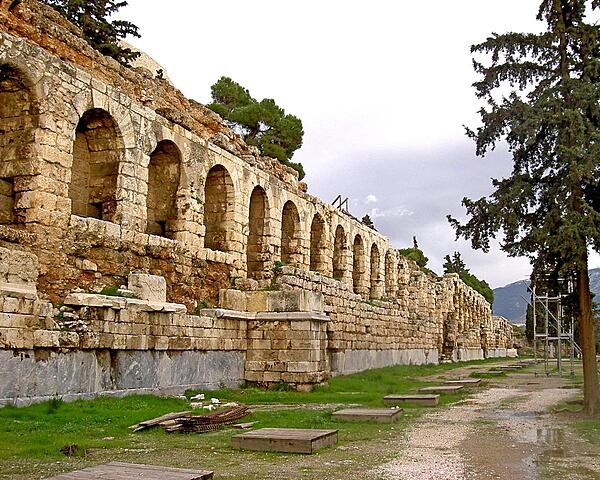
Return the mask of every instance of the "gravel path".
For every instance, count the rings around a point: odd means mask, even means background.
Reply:
[[[562,388],[562,379],[537,377],[531,374],[510,374],[511,380],[493,381],[499,385],[476,394],[461,404],[442,409],[425,415],[407,432],[403,447],[396,458],[372,471],[372,478],[384,480],[444,479],[451,480],[506,478],[539,479],[538,461],[548,450],[557,447],[558,436],[555,421],[544,413],[552,406],[577,394],[577,390]],[[595,476],[569,478],[600,478]]]

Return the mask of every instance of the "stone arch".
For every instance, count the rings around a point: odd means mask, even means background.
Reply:
[[[209,171],[206,178],[205,189],[204,218],[204,224],[206,230],[204,244],[205,248],[221,251],[229,251],[228,231],[232,226],[234,218],[234,198],[235,194],[232,180],[226,168],[221,165],[215,165]]]
[[[252,192],[250,199],[249,214],[249,232],[247,244],[247,277],[259,280],[267,278],[265,270],[266,261],[268,258],[268,245],[265,233],[265,225],[266,213],[268,210],[268,199],[265,191],[261,186],[256,186]]]
[[[332,260],[333,273],[333,277],[338,280],[343,280],[346,268],[344,254],[346,247],[346,239],[344,230],[342,226],[338,225],[335,231],[334,242],[334,246]]]
[[[328,269],[327,267],[326,238],[325,222],[320,214],[316,213],[311,224],[310,241],[310,270],[321,273],[326,274]]]
[[[380,298],[381,294],[380,289],[380,256],[379,249],[376,243],[373,243],[371,247],[370,260],[370,299],[376,299]]]
[[[296,205],[291,201],[287,201],[284,205],[282,212],[281,251],[281,261],[285,264],[292,265],[298,268],[302,263],[301,239],[300,232],[300,219]]]
[[[38,125],[39,118],[34,95],[24,74],[18,69],[6,64],[0,64],[0,133],[0,197],[0,225],[20,226],[24,224],[24,211],[16,208],[20,194],[15,189],[15,181],[27,172],[21,167],[34,157],[35,141],[35,130]]]
[[[73,149],[73,159],[69,189],[69,196],[72,202],[72,214],[84,217],[89,217],[114,222],[116,217],[117,197],[117,181],[119,165],[123,158],[124,150],[123,142],[114,119],[106,110],[95,108],[87,111],[82,115],[76,128]]]
[[[173,222],[177,220],[176,198],[180,180],[181,154],[175,143],[169,140],[163,140],[158,143],[155,149],[151,154],[148,169],[147,219],[147,233],[170,238],[173,236]]]
[[[365,267],[366,261],[364,244],[361,236],[357,234],[354,239],[353,246],[353,269],[352,273],[353,283],[353,289],[354,293],[361,294],[365,293],[365,281],[364,277],[366,272]]]
[[[397,272],[395,256],[394,252],[392,250],[388,250],[385,257],[385,290],[387,298],[395,298],[397,295],[398,282],[397,281]]]

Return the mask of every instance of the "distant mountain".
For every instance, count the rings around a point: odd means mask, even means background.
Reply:
[[[525,323],[527,305],[530,298],[530,293],[526,290],[529,285],[529,280],[521,280],[493,290],[494,296],[493,313],[504,317],[513,323],[520,324]],[[600,268],[589,270],[590,280],[590,289],[593,294],[597,296],[596,301],[600,295]]]
[[[530,296],[527,290],[529,284],[529,280],[521,280],[493,290],[494,295],[493,312],[496,315],[500,315],[508,319],[513,323],[521,324],[525,322],[526,313],[528,301]]]

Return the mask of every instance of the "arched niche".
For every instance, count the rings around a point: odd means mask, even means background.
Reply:
[[[353,289],[354,293],[361,294],[364,292],[364,283],[365,267],[366,261],[364,244],[360,235],[356,235],[353,244],[353,269],[352,273],[353,283]]]
[[[380,271],[380,255],[379,250],[377,244],[373,243],[371,247],[370,262],[370,299],[376,299],[380,297],[379,287],[380,277],[379,279]]]
[[[0,64],[0,225],[19,226],[24,225],[24,213],[16,208],[18,193],[16,189],[18,178],[27,173],[23,167],[27,162],[32,160],[35,147],[35,130],[38,124],[38,114],[33,94],[23,73],[19,70],[7,64]]]
[[[319,213],[314,215],[311,225],[310,240],[310,270],[321,273],[326,274],[327,270],[326,260],[327,256],[326,247],[326,239],[325,222]]]
[[[151,154],[148,169],[148,193],[146,202],[147,206],[147,233],[172,238],[173,233],[172,226],[173,221],[177,220],[177,212],[176,201],[180,178],[181,153],[175,143],[169,140],[163,140],[157,144],[155,149]]]
[[[234,189],[232,180],[226,168],[221,165],[215,165],[208,172],[205,185],[204,222],[205,228],[205,236],[204,243],[205,247],[213,250],[224,251],[229,251],[230,247],[228,239],[228,231],[233,227],[234,207]]]
[[[338,280],[343,280],[346,268],[345,262],[344,253],[346,246],[345,232],[342,226],[338,225],[335,230],[333,254],[332,261],[333,273],[333,277]]]
[[[268,204],[267,195],[262,187],[258,186],[253,189],[250,200],[249,213],[249,232],[247,244],[247,272],[248,278],[252,278],[259,280],[266,278],[266,263],[268,256],[268,246],[265,234],[265,223]]]
[[[72,202],[72,214],[84,217],[89,217],[114,222],[116,215],[117,200],[116,196],[119,165],[123,158],[124,152],[123,142],[115,121],[111,115],[103,109],[96,108],[87,111],[82,115],[76,128],[75,139],[73,146],[73,159],[69,189],[69,196]]]
[[[287,201],[282,210],[281,233],[281,261],[285,264],[299,267],[302,263],[301,241],[300,232],[300,219],[297,207],[292,201]]]

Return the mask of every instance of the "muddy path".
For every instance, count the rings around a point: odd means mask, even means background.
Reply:
[[[394,459],[373,470],[370,478],[387,479],[514,479],[532,480],[561,478],[576,479],[600,479],[600,447],[585,441],[576,434],[573,425],[575,415],[553,411],[552,407],[581,395],[568,375],[563,378],[543,375],[543,366],[529,366],[522,372],[512,372],[505,378],[489,380],[488,386],[459,404],[426,414],[411,426]],[[461,374],[471,373],[466,368]]]

